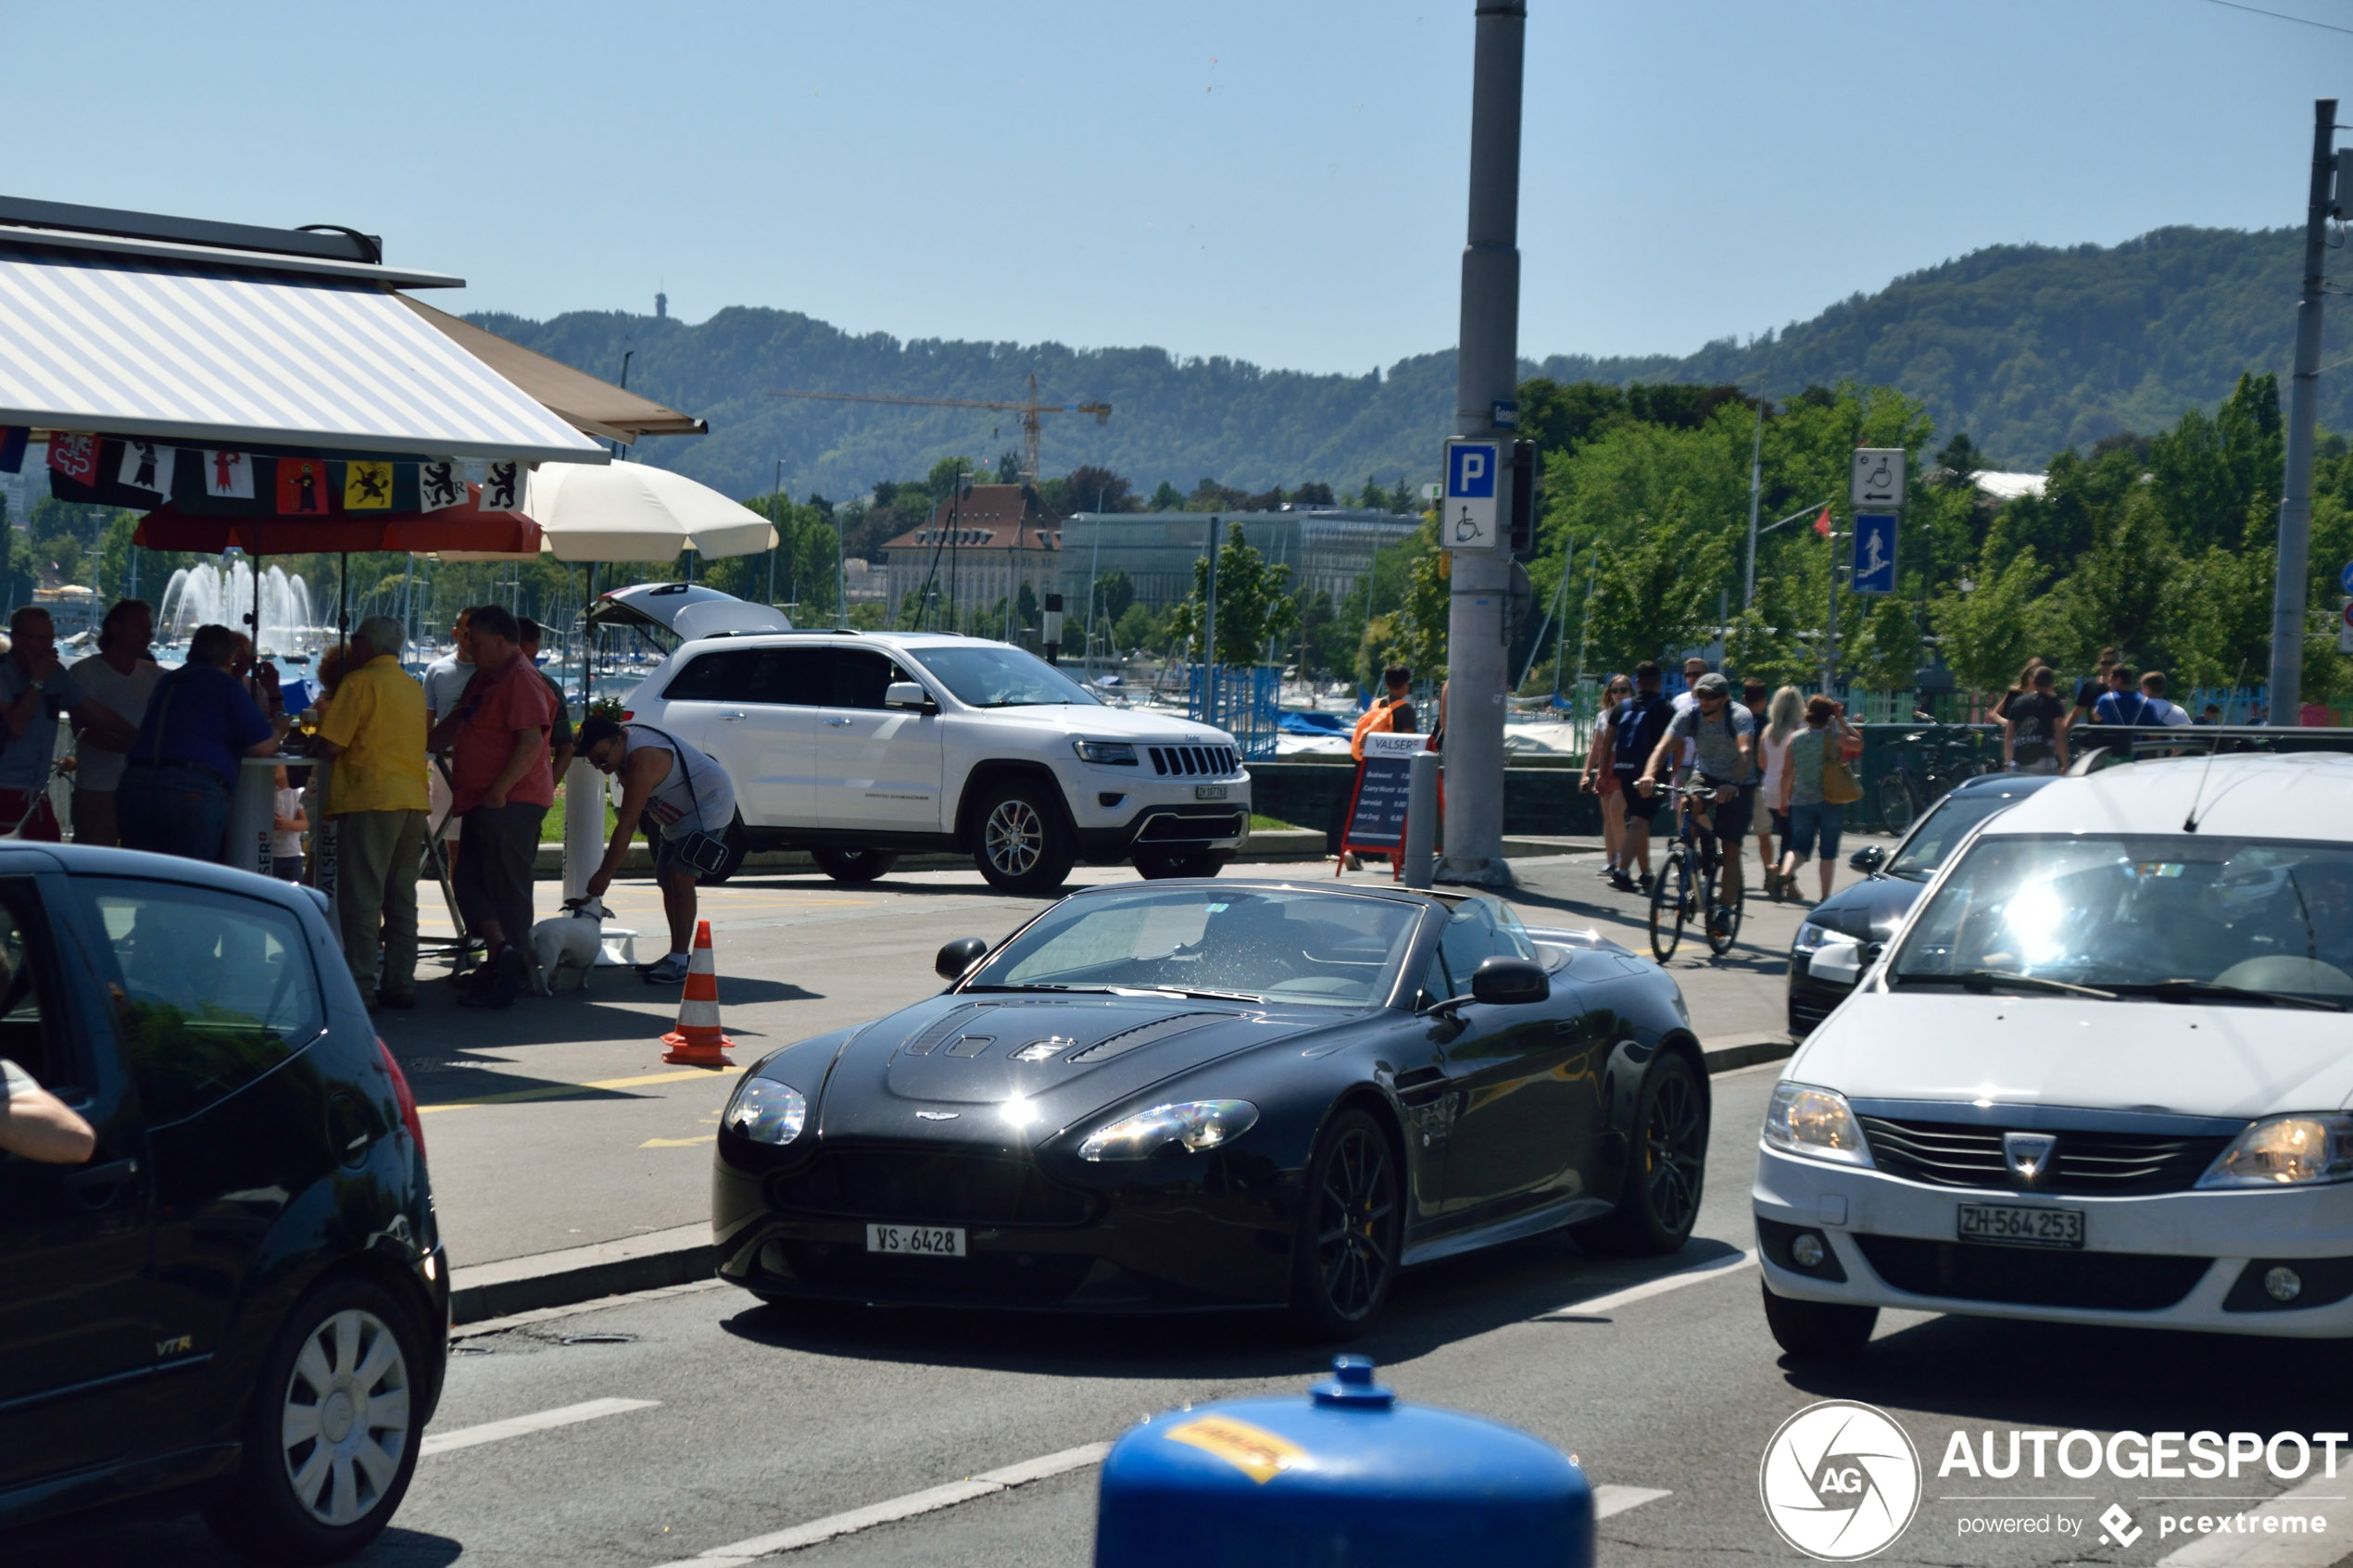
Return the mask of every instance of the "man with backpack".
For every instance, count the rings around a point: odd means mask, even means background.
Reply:
[[[1692,687],[1693,705],[1672,718],[1643,769],[1637,786],[1644,796],[1655,796],[1660,769],[1686,740],[1692,744],[1694,772],[1715,792],[1711,828],[1719,847],[1721,904],[1728,909],[1740,905],[1743,889],[1741,849],[1748,834],[1755,800],[1755,716],[1744,707],[1732,701],[1728,679],[1718,672],[1703,673]]]
[[[2099,724],[2126,726],[2160,725],[2168,721],[2166,712],[2152,704],[2138,687],[2136,671],[2129,665],[2119,663],[2107,670],[2108,692],[2098,697],[2094,709],[2095,721]]]
[[[1625,834],[1618,867],[1609,884],[1619,892],[1648,892],[1651,884],[1650,825],[1660,803],[1656,796],[1637,791],[1635,785],[1666,734],[1673,712],[1660,694],[1661,673],[1655,661],[1644,661],[1635,669],[1636,695],[1618,703],[1605,717],[1599,744],[1605,746],[1625,807]],[[1639,882],[1626,872],[1629,863],[1639,868]]]

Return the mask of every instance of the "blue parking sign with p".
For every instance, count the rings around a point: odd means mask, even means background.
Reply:
[[[1497,464],[1497,446],[1487,444],[1466,443],[1451,445],[1447,493],[1448,498],[1492,498],[1495,494],[1495,471]]]

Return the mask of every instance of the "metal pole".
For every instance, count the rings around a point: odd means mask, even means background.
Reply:
[[[1757,405],[1752,456],[1752,472],[1748,512],[1743,612],[1754,605],[1758,534],[1759,508],[1761,497],[1761,445],[1764,403],[1760,396]]]
[[[1099,489],[1099,505],[1094,519],[1094,537],[1090,551],[1089,582],[1085,671],[1091,688],[1092,677],[1092,653],[1101,537],[1102,526],[1102,508],[1103,492]]]
[[[848,613],[846,582],[846,533],[841,507],[835,507],[834,513],[837,528],[837,626],[846,629]]]
[[[775,528],[779,521],[778,514],[781,509],[781,458],[775,459],[775,483],[772,490],[772,497],[769,508],[772,528]],[[777,550],[782,538],[782,530],[777,528],[778,541],[773,543],[769,551],[767,598],[771,604],[774,604],[774,583]]]
[[[1510,439],[1494,422],[1495,406],[1516,401],[1519,256],[1516,240],[1526,0],[1477,0],[1468,211],[1462,266],[1455,435]],[[1512,874],[1502,854],[1504,687],[1508,674],[1504,620],[1513,562],[1507,549],[1456,552],[1452,562],[1448,648],[1449,705],[1443,756],[1448,777],[1441,881],[1507,885]]]
[[[2279,517],[2270,677],[2269,723],[2277,726],[2297,723],[2309,589],[2310,503],[2317,388],[2322,337],[2322,303],[2336,99],[2315,101],[2315,119],[2305,238],[2302,295],[2299,302],[2285,453],[2285,481]]]
[[[1838,645],[1838,541],[1852,534],[1833,530],[1828,536],[1831,550],[1830,570],[1830,595],[1823,664],[1823,696],[1835,696],[1839,653]]]

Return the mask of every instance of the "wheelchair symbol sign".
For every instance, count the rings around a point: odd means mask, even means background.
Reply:
[[[1447,445],[1445,494],[1441,501],[1441,541],[1447,548],[1459,550],[1492,549],[1499,542],[1496,526],[1499,444],[1490,441],[1455,441]]]

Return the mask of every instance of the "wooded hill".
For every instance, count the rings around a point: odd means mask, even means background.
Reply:
[[[924,472],[943,457],[989,460],[1020,442],[1015,416],[981,411],[802,401],[764,396],[771,386],[1010,401],[1024,396],[1033,372],[1051,401],[1107,400],[1116,410],[1105,427],[1076,413],[1047,417],[1044,469],[1051,475],[1094,464],[1131,477],[1146,492],[1164,481],[1189,491],[1204,476],[1247,489],[1434,477],[1439,440],[1449,425],[1455,370],[1452,350],[1417,356],[1358,377],[1276,370],[1225,358],[1189,360],[1155,347],[1091,349],[851,334],[797,312],[735,307],[696,325],[623,313],[571,313],[543,323],[491,312],[470,320],[595,374],[613,378],[629,350],[631,388],[709,419],[711,436],[647,440],[639,453],[740,496],[771,490],[781,457],[785,490],[847,499],[885,477]],[[1683,357],[1554,357],[1524,369],[1563,382],[1734,383],[1776,399],[1843,381],[1894,387],[1925,406],[1939,441],[1967,432],[1994,465],[2041,469],[2054,454],[2127,431],[2150,433],[2227,397],[2241,371],[2286,373],[2297,282],[2296,233],[2167,228],[2112,247],[1996,245],[1910,275],[1744,344],[1725,340]],[[2322,380],[2322,422],[2353,428],[2353,383],[2334,375]]]

